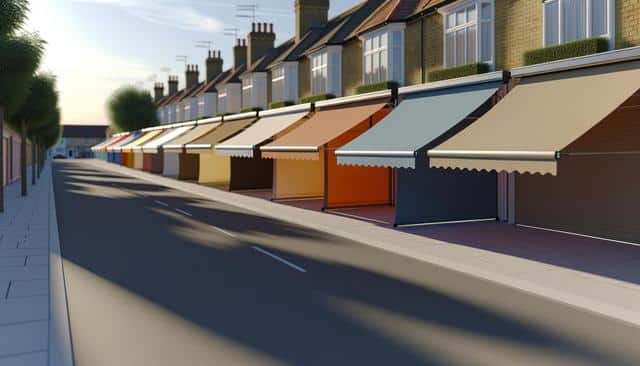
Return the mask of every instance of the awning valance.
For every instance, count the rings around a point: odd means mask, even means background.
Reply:
[[[287,113],[263,117],[254,124],[241,133],[215,146],[216,154],[221,155],[243,157],[253,157],[255,149],[260,145],[286,130],[309,114],[307,110],[306,112]]]
[[[222,122],[219,126],[209,133],[191,142],[185,146],[187,153],[198,153],[213,152],[214,146],[219,143],[235,135],[249,126],[257,120],[257,117],[252,117],[248,118]]]
[[[143,145],[141,149],[143,153],[151,153],[153,154],[158,153],[158,149],[167,142],[172,140],[193,128],[193,125],[184,126],[173,128],[160,135],[156,138]]]
[[[151,130],[153,131],[143,132],[144,134],[142,135],[134,141],[122,147],[121,150],[124,152],[128,152],[133,151],[133,150],[136,146],[140,146],[144,144],[159,135],[162,131],[163,130]]]
[[[404,168],[415,168],[416,158],[420,151],[460,125],[470,122],[470,115],[491,98],[502,84],[502,77],[497,75],[498,81],[485,82],[477,84],[427,90],[402,97],[401,103],[383,120],[362,135],[336,151],[339,164]]]
[[[529,77],[525,78],[501,101],[478,120],[448,140],[428,152],[431,167],[437,167],[551,174],[557,174],[557,162],[576,140],[581,139],[597,126],[603,131],[603,125],[613,123],[608,117],[640,89],[640,60]],[[617,151],[615,140],[611,135],[607,144]],[[600,145],[600,151],[606,148]]]
[[[379,99],[355,103],[347,105],[337,105],[319,108],[309,119],[275,141],[260,148],[262,157],[278,159],[302,159],[315,160],[319,159],[319,153],[322,147],[326,144],[357,126],[361,123],[370,119],[375,114],[385,108],[389,107],[389,101],[386,97],[383,101]]]
[[[220,124],[220,122],[216,122],[197,126],[189,131],[180,136],[179,136],[172,140],[167,142],[162,146],[165,151],[182,152],[185,146],[195,140],[207,134],[217,128]]]

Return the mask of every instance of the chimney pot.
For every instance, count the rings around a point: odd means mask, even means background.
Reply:
[[[255,32],[256,30],[256,23],[254,22],[252,22],[252,32]]]
[[[263,29],[266,34],[267,30],[267,23],[265,23],[267,22],[263,23]]]
[[[269,31],[270,33],[274,33],[273,23],[270,23],[269,26]]]

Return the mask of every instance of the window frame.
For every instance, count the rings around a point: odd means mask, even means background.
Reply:
[[[443,25],[443,35],[442,39],[443,49],[443,67],[446,68],[462,66],[471,63],[454,64],[450,65],[447,59],[447,34],[454,34],[454,40],[456,33],[460,30],[469,28],[475,25],[475,61],[470,63],[479,62],[488,64],[492,70],[495,68],[496,61],[495,48],[495,0],[463,0],[447,5],[437,10],[442,15]],[[448,15],[455,14],[460,10],[469,8],[475,6],[475,20],[471,22],[467,21],[463,26],[455,26],[448,29],[447,25]],[[482,23],[490,23],[489,30],[490,60],[482,61],[482,38],[483,34]],[[490,19],[482,19],[482,4],[489,4],[491,8]],[[465,51],[469,46],[465,43]],[[454,45],[454,52],[456,52],[456,48]]]
[[[542,0],[542,17],[543,21],[542,28],[542,35],[543,47],[547,47],[557,45],[561,45],[572,41],[567,41],[563,39],[563,14],[561,2],[565,0]],[[592,32],[593,30],[591,26],[592,4],[592,0],[586,0],[585,21],[585,39],[596,37],[609,38],[609,48],[613,50],[615,43],[615,0],[606,0],[607,10],[607,35],[602,35],[594,36]],[[556,44],[547,44],[546,29],[547,20],[546,19],[546,5],[552,2],[557,2],[558,9],[558,39]],[[573,40],[578,42],[579,39]]]
[[[284,101],[286,97],[285,88],[286,88],[285,69],[284,65],[278,65],[271,70],[271,98],[272,102],[277,102]],[[275,92],[276,88],[274,87],[275,83],[279,83],[280,92],[281,98],[277,99],[274,98]],[[274,77],[274,74],[278,74],[278,75]]]
[[[405,23],[392,23],[383,27],[364,34],[359,37],[362,43],[362,79],[364,84],[372,84],[380,82],[395,81],[404,86],[405,70],[405,31],[406,27]],[[386,64],[385,75],[381,74],[380,70],[383,63],[383,57],[378,57],[378,71],[373,73],[373,56],[371,60],[372,73],[377,75],[371,79],[368,79],[367,72],[367,60],[373,55],[379,55],[384,52],[385,54],[384,61]],[[367,42],[373,43],[374,39],[378,39],[378,47],[367,50]],[[394,34],[397,32],[400,36],[399,42],[394,42]],[[394,62],[394,55],[400,55],[400,60],[399,64]],[[383,35],[386,40],[386,44],[382,45]]]
[[[311,79],[310,78],[311,86],[310,84],[311,93],[312,95],[325,94],[329,88],[329,56],[327,50],[323,48],[323,50],[310,55]],[[318,88],[318,86],[315,73],[319,71],[323,72],[324,79],[323,81],[322,88]],[[318,59],[319,59],[318,65],[314,65]]]
[[[241,79],[242,84],[241,88],[242,102],[241,104],[243,109],[246,108],[253,108],[254,100],[254,93],[253,95],[254,89],[254,79],[252,74],[245,76]],[[249,95],[245,95],[246,92]]]

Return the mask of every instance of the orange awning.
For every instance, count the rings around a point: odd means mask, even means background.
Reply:
[[[361,123],[371,119],[373,115],[385,108],[390,107],[388,98],[367,101],[347,104],[320,106],[312,116],[298,127],[271,143],[261,147],[262,157],[278,159],[296,159],[319,160],[319,153],[326,144],[346,133]]]

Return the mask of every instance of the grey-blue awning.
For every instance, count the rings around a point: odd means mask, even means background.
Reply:
[[[405,88],[405,96],[401,90],[402,102],[384,119],[360,136],[336,151],[339,164],[404,168],[415,168],[419,154],[426,155],[425,148],[452,132],[468,119],[471,114],[485,104],[496,92],[503,82],[502,72],[478,78],[478,82],[451,82],[427,84],[421,88]]]

